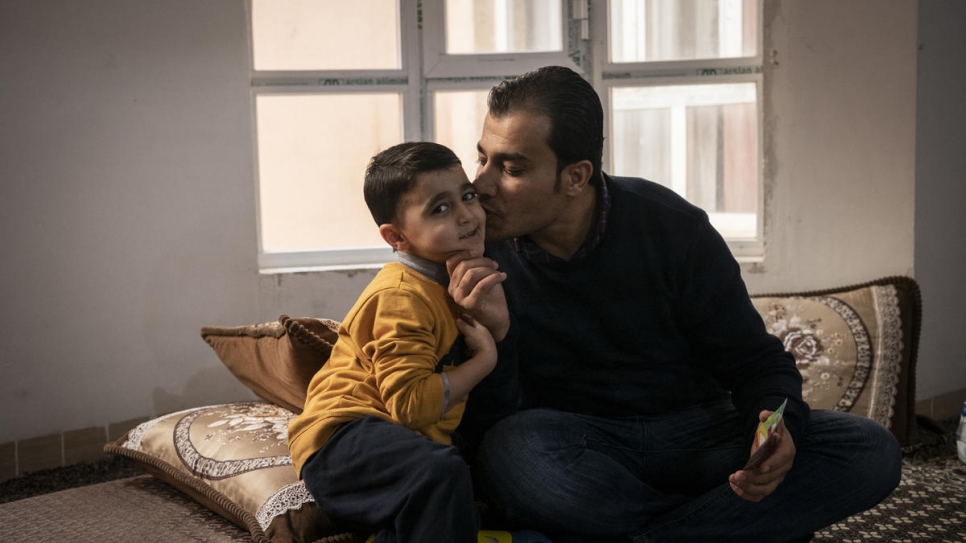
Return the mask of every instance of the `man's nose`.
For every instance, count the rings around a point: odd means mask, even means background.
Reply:
[[[492,168],[488,168],[487,165],[482,165],[478,167],[476,177],[473,182],[474,187],[479,195],[483,197],[489,197],[494,195],[496,186],[494,180]]]

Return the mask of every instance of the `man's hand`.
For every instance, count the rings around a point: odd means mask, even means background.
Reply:
[[[496,341],[501,341],[509,331],[510,320],[504,292],[501,284],[506,278],[506,274],[497,270],[497,262],[485,257],[462,253],[449,258],[446,263],[450,276],[449,293],[455,302],[490,331]]]
[[[774,451],[757,468],[737,471],[729,477],[729,483],[734,492],[744,499],[754,502],[758,502],[773,492],[783,480],[785,476],[791,468],[796,452],[796,448],[793,440],[787,432],[783,420],[769,439],[777,439]],[[759,416],[760,421],[765,421],[772,411],[762,411]],[[751,454],[757,449],[757,443],[752,443]]]

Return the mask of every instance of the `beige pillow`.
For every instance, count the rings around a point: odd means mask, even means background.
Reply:
[[[361,536],[346,533],[349,528],[338,524],[321,512],[292,467],[287,444],[287,426],[294,413],[272,404],[261,402],[247,402],[199,407],[163,416],[139,425],[117,440],[104,446],[105,451],[128,459],[152,474],[184,492],[200,503],[250,532],[254,541],[259,543],[276,542],[353,541]]]
[[[302,412],[309,381],[328,359],[333,343],[337,340],[339,323],[330,319],[304,318],[294,319],[282,314],[278,321],[256,325],[232,327],[205,327],[201,329],[201,336],[214,350],[219,358],[238,380],[253,391],[259,397],[297,414]]]
[[[921,299],[916,281],[906,277],[888,277],[873,282],[834,289],[796,293],[754,295],[751,300],[764,321],[769,332],[781,339],[787,350],[793,354],[803,377],[803,398],[812,408],[847,411],[873,419],[890,429],[903,446],[915,444],[917,440],[915,417],[915,370],[921,319]]]

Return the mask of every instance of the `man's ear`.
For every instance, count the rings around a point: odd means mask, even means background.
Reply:
[[[577,196],[586,188],[593,173],[593,166],[589,160],[582,160],[577,162],[567,165],[562,172],[563,189],[566,195],[571,196]]]
[[[379,232],[382,238],[396,251],[407,251],[409,247],[409,244],[402,232],[394,225],[387,223],[379,226]]]

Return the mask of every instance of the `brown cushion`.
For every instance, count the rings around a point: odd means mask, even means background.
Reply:
[[[264,400],[273,403],[297,414],[302,412],[309,381],[328,359],[333,344],[336,340],[339,323],[330,319],[304,318],[291,318],[283,314],[278,321],[255,325],[231,327],[205,327],[201,329],[201,336],[214,350],[219,358],[237,379]]]
[[[152,474],[184,492],[205,506],[250,532],[255,542],[297,542],[330,541],[353,541],[347,529],[321,512],[292,467],[287,444],[287,426],[294,414],[269,402],[245,402],[193,408],[157,418],[139,425],[117,440],[104,446],[105,451],[128,459]]]
[[[812,408],[847,411],[873,419],[890,429],[903,447],[917,443],[915,416],[915,371],[921,321],[921,299],[918,286],[913,279],[905,277],[886,277],[872,282],[833,289],[804,292],[752,295],[752,301],[769,331],[783,341],[787,350],[795,356],[797,365],[803,376],[803,397]]]

